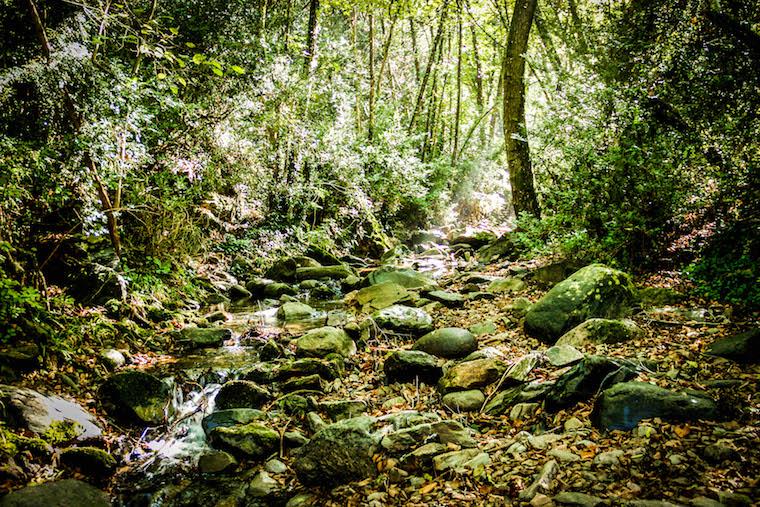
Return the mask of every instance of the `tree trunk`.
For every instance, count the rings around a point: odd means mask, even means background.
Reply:
[[[504,93],[503,114],[504,134],[513,204],[516,214],[527,213],[539,218],[540,212],[534,186],[525,118],[525,60],[524,55],[527,50],[528,38],[538,0],[517,0],[510,25],[504,64]]]
[[[309,15],[307,31],[307,40],[304,64],[304,75],[310,75],[315,63],[317,47],[318,23],[318,13],[320,5],[319,0],[310,0],[309,7]]]
[[[441,16],[437,31],[433,41],[429,57],[425,71],[422,77],[422,81],[420,85],[414,109],[411,116],[409,124],[409,131],[412,131],[416,122],[417,116],[422,106],[425,91],[430,76],[430,72],[434,63],[437,49],[441,42],[444,28],[447,9],[447,1],[445,1],[441,7]]]
[[[368,124],[367,133],[369,142],[373,140],[374,132],[374,123],[375,83],[375,73],[374,69],[375,65],[374,24],[374,16],[371,12],[368,19],[369,27],[369,89],[368,112]]]
[[[457,60],[456,83],[456,101],[454,122],[453,129],[453,145],[451,161],[451,165],[453,166],[457,163],[459,144],[459,137],[461,113],[461,101],[462,89],[461,85],[462,67],[462,51],[463,47],[462,34],[462,21],[461,10],[459,10],[457,19],[458,23],[458,49]]]

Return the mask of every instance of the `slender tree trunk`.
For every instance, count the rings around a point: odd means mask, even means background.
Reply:
[[[417,82],[419,82],[420,76],[420,65],[419,60],[417,56],[417,36],[415,23],[413,18],[409,19],[410,28],[410,32],[412,48],[412,54],[415,70],[415,78]]]
[[[292,20],[291,18],[292,0],[287,0],[286,7],[286,11],[284,28],[283,39],[283,47],[285,54],[289,54],[289,42]]]
[[[561,62],[559,56],[547,29],[540,11],[537,6],[534,22],[539,36],[545,48],[549,60],[554,68],[554,71],[558,74],[560,74],[562,70]]]
[[[377,90],[375,95],[379,97],[381,90],[381,86],[383,75],[388,64],[390,46],[391,46],[395,25],[399,14],[395,14],[392,19],[384,45],[381,59],[381,63],[379,71],[377,75],[376,86]]]
[[[457,16],[458,26],[458,49],[457,60],[456,83],[456,101],[454,122],[453,129],[453,145],[451,161],[452,167],[456,164],[458,157],[461,110],[462,86],[461,87],[462,67],[462,51],[463,47],[462,32],[462,19],[461,10],[458,10]]]
[[[319,0],[310,0],[309,5],[309,16],[307,30],[307,40],[304,64],[304,75],[310,75],[315,63],[317,47],[318,29],[318,17],[320,4]]]
[[[483,115],[485,105],[483,85],[483,71],[480,59],[477,36],[477,32],[475,26],[471,24],[471,30],[473,55],[473,59],[475,67],[475,98],[479,117]],[[481,146],[485,145],[485,124],[479,120],[478,122],[479,140]]]
[[[504,104],[503,111],[504,134],[513,204],[516,214],[528,213],[539,218],[540,212],[534,186],[525,118],[525,60],[524,55],[527,50],[528,38],[538,0],[517,0],[510,25],[504,64]]]
[[[447,10],[447,1],[445,0],[441,8],[441,15],[436,35],[433,40],[432,46],[426,68],[422,78],[414,108],[409,123],[409,131],[412,131],[416,122],[417,116],[422,106],[425,91],[430,76],[430,72],[434,63],[438,47],[441,43]]]
[[[361,66],[361,56],[358,44],[358,13],[355,7],[352,12],[352,40],[354,52],[354,62],[357,72],[354,73],[356,77],[355,79],[356,85],[355,110],[356,128],[357,136],[362,130],[362,94],[361,79],[358,78],[358,70]]]
[[[374,130],[374,120],[375,87],[375,73],[374,69],[375,65],[374,24],[374,16],[371,12],[368,19],[369,27],[369,87],[368,116],[368,124],[367,133],[369,142],[373,140]]]

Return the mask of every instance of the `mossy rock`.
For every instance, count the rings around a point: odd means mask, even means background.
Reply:
[[[219,410],[223,410],[239,408],[259,408],[271,399],[271,395],[266,389],[251,381],[243,380],[233,380],[224,384],[219,391],[215,399],[215,405]]]
[[[212,430],[218,427],[223,427],[247,424],[256,421],[266,420],[267,414],[261,410],[241,408],[239,409],[217,410],[202,419],[201,425],[204,433],[208,436]]]
[[[75,506],[100,507],[110,507],[111,503],[106,494],[98,489],[84,482],[72,479],[67,479],[26,487],[10,493],[6,496],[0,499],[0,507],[71,507]]]
[[[628,341],[643,336],[644,332],[633,321],[626,319],[621,320],[593,318],[585,321],[572,329],[560,337],[556,344],[580,347],[591,344],[611,344]]]
[[[62,450],[60,456],[60,462],[67,468],[78,471],[83,474],[90,477],[101,479],[111,476],[115,472],[117,464],[112,455],[101,449],[94,447],[73,447]]]
[[[372,418],[363,416],[344,420],[327,426],[316,433],[311,440],[297,451],[294,467],[298,478],[303,485],[310,486],[339,484],[376,477],[377,470],[372,457],[379,443],[379,437],[370,432],[374,422]]]
[[[446,358],[462,358],[473,352],[477,349],[477,341],[471,332],[461,328],[450,327],[435,330],[423,336],[414,343],[413,349],[423,351],[434,356]]]
[[[325,357],[331,354],[338,354],[343,357],[347,357],[356,353],[356,345],[352,339],[343,330],[330,326],[318,328],[308,332],[296,340],[296,355],[300,357]]]
[[[602,318],[613,319],[622,317],[629,313],[635,300],[636,291],[630,276],[623,272],[598,264],[584,267],[554,287],[546,294],[527,312],[524,323],[525,331],[530,335],[548,343],[553,343],[563,334],[579,324],[591,318]]]
[[[420,381],[431,385],[436,383],[442,375],[442,368],[438,365],[435,357],[421,350],[397,350],[389,354],[386,358],[383,367],[388,382],[413,382],[418,379]]]
[[[720,415],[716,403],[711,399],[701,396],[668,390],[652,384],[640,382],[619,383],[604,391],[596,401],[592,416],[592,421],[596,427],[606,429],[631,430],[643,419],[659,418],[668,421],[674,422],[702,420],[717,420]]]
[[[417,271],[409,269],[400,269],[386,266],[377,269],[368,275],[367,281],[369,285],[376,285],[381,283],[390,282],[394,283],[408,289],[429,289],[433,290],[437,287],[437,283],[431,278]]]
[[[218,426],[210,430],[209,437],[211,444],[216,447],[236,455],[254,459],[263,459],[278,449],[280,438],[276,431],[258,422],[254,422],[243,425],[227,426]]]
[[[109,377],[100,388],[100,397],[103,404],[109,413],[127,422],[139,424],[161,424],[164,420],[165,412],[170,405],[168,387],[155,376],[138,370],[131,370],[117,373]]]

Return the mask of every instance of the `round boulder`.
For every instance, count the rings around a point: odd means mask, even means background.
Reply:
[[[473,352],[477,349],[477,342],[473,334],[467,330],[460,328],[450,327],[435,330],[425,335],[415,342],[413,350],[420,350],[432,355],[445,358],[462,358]]]
[[[344,357],[350,356],[356,353],[356,345],[352,339],[342,330],[331,326],[319,327],[308,332],[296,340],[296,355],[302,357],[324,357],[332,353],[337,353]]]

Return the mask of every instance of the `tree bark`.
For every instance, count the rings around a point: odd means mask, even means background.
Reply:
[[[369,142],[373,140],[374,132],[374,123],[375,113],[374,115],[375,97],[375,51],[374,36],[375,38],[374,20],[374,16],[371,12],[368,19],[369,27],[369,87],[368,110],[368,123],[367,134]]]
[[[441,42],[444,28],[447,10],[447,1],[445,1],[441,7],[441,16],[437,31],[433,41],[429,57],[425,71],[422,77],[422,81],[420,85],[414,109],[411,116],[409,124],[409,131],[412,131],[416,122],[418,113],[419,113],[422,106],[425,91],[430,75],[431,70],[435,60],[437,49]]]
[[[310,75],[314,65],[317,48],[318,22],[318,16],[320,4],[319,0],[310,0],[309,5],[309,16],[307,30],[307,40],[304,64],[304,75]]]
[[[539,218],[540,211],[535,191],[525,119],[525,59],[524,55],[527,50],[528,39],[538,0],[517,0],[510,25],[504,64],[504,91],[503,114],[504,134],[513,204],[516,215],[527,213]]]
[[[463,47],[462,32],[462,19],[461,10],[459,10],[457,19],[458,23],[458,49],[457,60],[456,83],[456,101],[454,122],[453,129],[453,145],[451,161],[452,166],[456,165],[458,157],[461,110],[462,86],[461,88],[462,66],[462,51]]]

